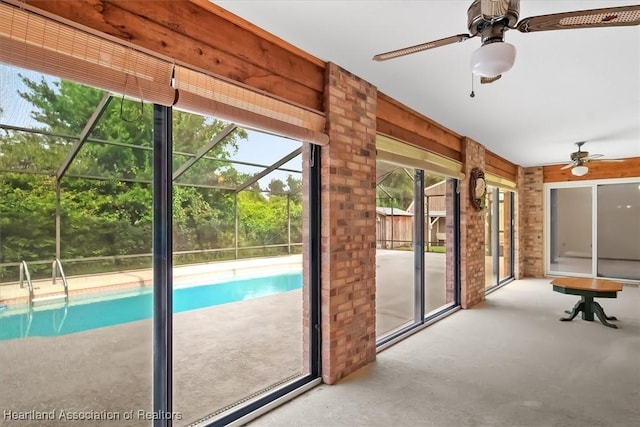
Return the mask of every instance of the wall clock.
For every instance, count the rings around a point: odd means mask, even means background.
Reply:
[[[484,208],[484,198],[486,194],[487,188],[484,173],[481,169],[477,168],[473,168],[470,175],[469,184],[469,191],[470,195],[471,203],[475,210],[479,211]]]

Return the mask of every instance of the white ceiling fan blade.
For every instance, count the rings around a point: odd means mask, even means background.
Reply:
[[[372,59],[378,61],[383,61],[427,50],[446,45],[464,41],[474,37],[468,34],[460,34],[458,35],[452,36],[437,40],[408,47],[375,55]]]
[[[528,33],[527,32],[583,28],[619,26],[629,26],[640,25],[640,5],[605,8],[569,12],[536,16],[525,18],[518,23],[517,28],[520,32]]]
[[[577,165],[577,163],[576,162],[572,162],[565,165],[565,166],[560,169],[563,170],[568,169]]]
[[[582,159],[587,161],[591,160],[598,159],[604,156],[603,154],[591,154],[587,156]]]

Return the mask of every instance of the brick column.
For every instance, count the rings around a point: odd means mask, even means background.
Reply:
[[[323,381],[332,384],[357,369],[375,360],[376,318],[375,308],[376,240],[375,201],[376,167],[375,159],[376,111],[377,90],[374,86],[329,62],[325,77],[325,110],[327,114],[327,131],[330,141],[328,146],[322,148],[321,162],[322,202],[322,278],[321,291],[322,359]]]
[[[543,218],[543,167],[531,167],[524,170],[523,187],[522,186],[523,205],[521,231],[523,235],[523,252],[522,256],[524,277],[544,277]]]
[[[471,204],[469,192],[469,181],[472,168],[477,167],[484,170],[485,162],[485,147],[466,137],[462,141],[462,151],[465,178],[460,182],[460,232],[461,264],[461,308],[470,308],[485,299],[485,257],[484,253],[485,239],[485,210],[476,211]]]
[[[520,279],[524,278],[524,258],[525,254],[524,245],[524,238],[525,234],[523,225],[525,212],[524,205],[525,198],[524,181],[524,168],[518,165],[516,175],[516,181],[517,191],[515,195],[514,218],[514,279]]]

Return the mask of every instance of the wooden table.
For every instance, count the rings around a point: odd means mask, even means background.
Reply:
[[[607,321],[612,320],[616,322],[617,318],[613,316],[607,316],[600,304],[593,300],[595,297],[604,298],[617,298],[617,291],[622,291],[623,288],[621,283],[609,280],[588,278],[572,277],[555,278],[551,282],[554,291],[562,293],[581,296],[581,300],[575,305],[571,311],[566,311],[569,317],[559,319],[562,321],[570,321],[577,316],[578,312],[582,312],[582,320],[594,321],[594,312],[600,321],[606,326],[613,328],[618,326]]]

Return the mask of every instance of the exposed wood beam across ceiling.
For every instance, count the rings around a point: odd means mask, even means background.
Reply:
[[[211,3],[206,0],[131,0],[127,1],[87,0],[25,0],[26,4],[85,27],[95,32],[106,34],[183,64],[273,95],[295,104],[318,111],[323,111],[323,95],[325,80],[325,66],[324,62]],[[377,106],[377,132],[461,162],[461,136],[382,93],[378,93]],[[516,165],[487,151],[487,171],[510,179],[515,179]]]

